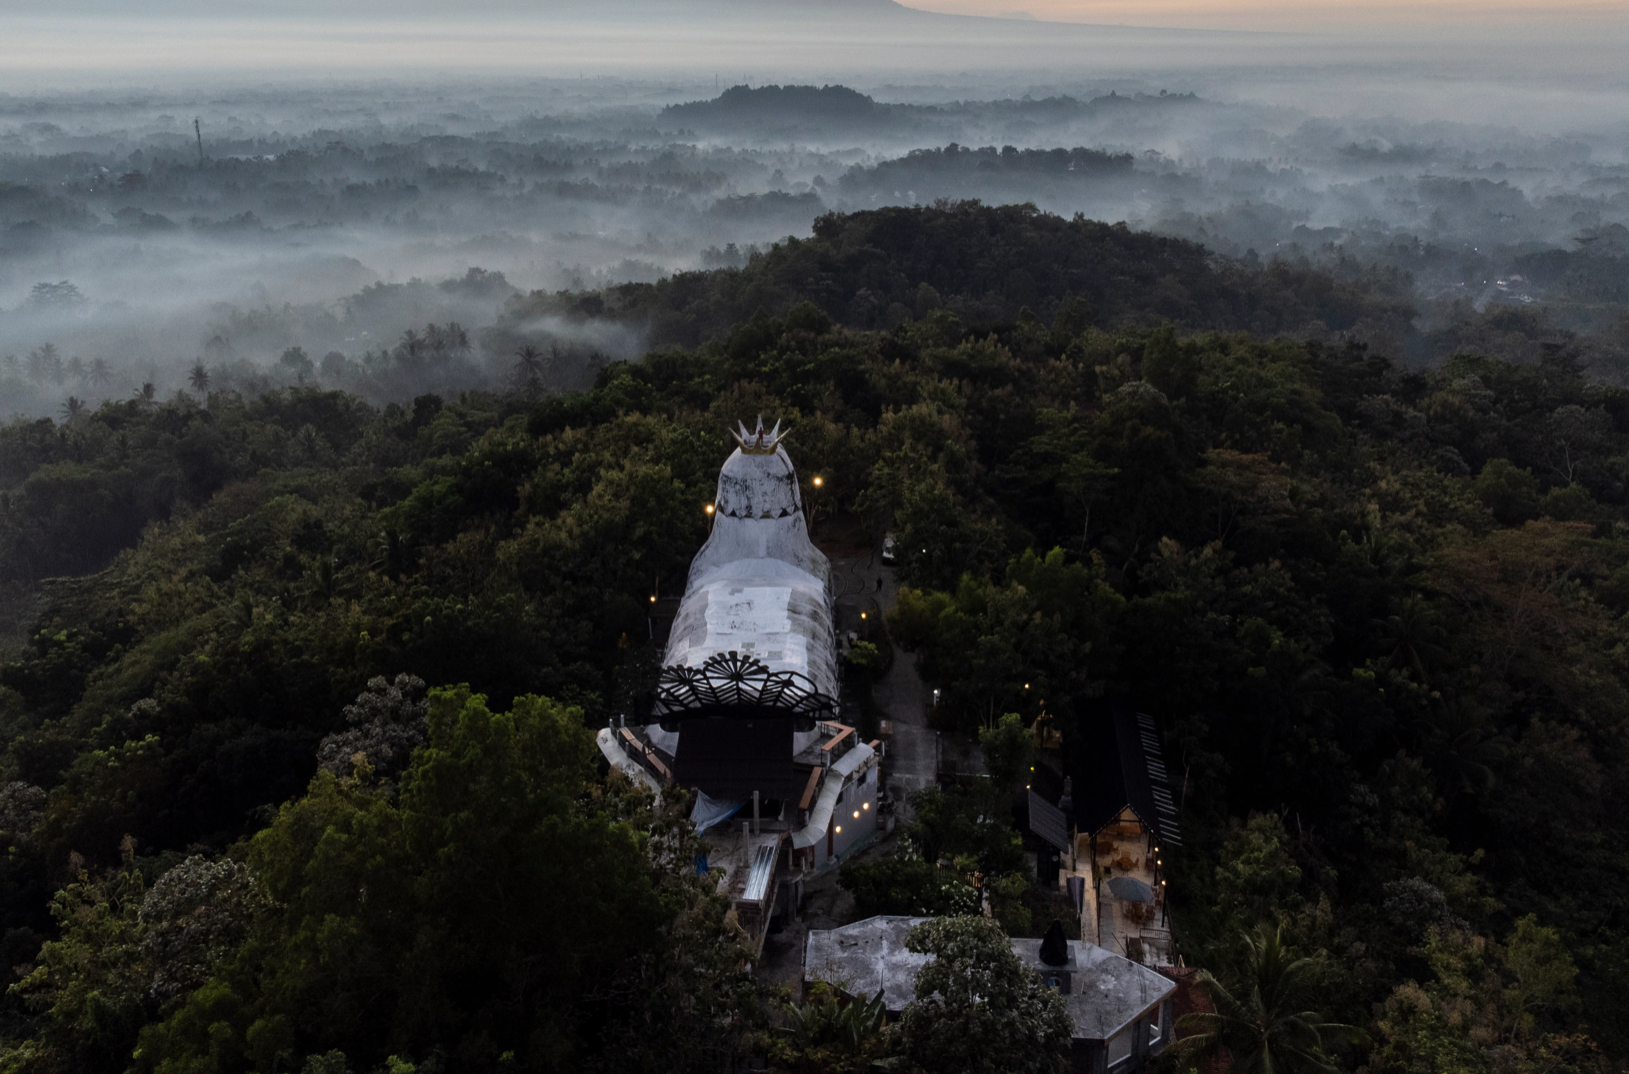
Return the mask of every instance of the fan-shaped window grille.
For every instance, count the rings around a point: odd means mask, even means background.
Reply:
[[[818,719],[832,717],[836,710],[835,700],[821,693],[808,677],[789,671],[774,671],[750,656],[732,651],[713,655],[700,667],[670,666],[663,669],[657,687],[656,712],[661,715],[754,713],[767,709]]]

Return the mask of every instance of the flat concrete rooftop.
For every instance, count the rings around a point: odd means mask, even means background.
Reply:
[[[932,957],[907,950],[906,938],[912,928],[932,918],[900,916],[877,916],[832,930],[810,931],[805,943],[804,982],[824,981],[852,995],[882,993],[887,1010],[897,1012],[913,999],[916,974]],[[1173,981],[1147,968],[1088,942],[1068,941],[1075,965],[1072,991],[1064,996],[1077,1040],[1108,1040],[1175,990]],[[1026,965],[1037,966],[1040,939],[1016,937],[1010,941],[1014,951]]]

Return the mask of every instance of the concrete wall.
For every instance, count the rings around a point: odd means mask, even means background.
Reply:
[[[1150,1012],[1139,1018],[1107,1043],[1107,1061],[1110,1074],[1125,1074],[1142,1069],[1155,1056],[1164,1050],[1169,1033],[1170,1003],[1167,999]]]
[[[1071,1053],[1071,1074],[1106,1074],[1107,1068],[1104,1042],[1077,1040],[1072,1042]]]

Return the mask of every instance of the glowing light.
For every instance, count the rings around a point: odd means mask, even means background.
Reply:
[[[710,503],[705,506],[705,512],[710,515],[714,513],[716,507]]]
[[[657,595],[651,595],[649,599],[651,603],[655,603],[657,600]]]
[[[862,804],[862,809],[867,810],[868,812],[870,803],[867,802]]]
[[[853,817],[857,820],[860,816],[860,811],[856,810],[857,811],[853,811]]]
[[[861,616],[862,620],[867,618],[867,613],[862,611]]]
[[[823,478],[820,476],[815,476],[813,479],[813,483],[816,488],[823,486]]]
[[[842,828],[840,825],[835,827],[835,834],[841,834]]]

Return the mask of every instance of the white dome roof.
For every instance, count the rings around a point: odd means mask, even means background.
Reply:
[[[693,561],[685,592],[669,638],[663,664],[699,667],[717,653],[734,651],[752,657],[775,671],[792,671],[808,677],[819,690],[835,700],[838,686],[829,561],[809,540],[796,472],[776,433],[764,434],[760,423],[758,433],[738,435],[743,444],[726,461],[720,473],[711,535]]]

